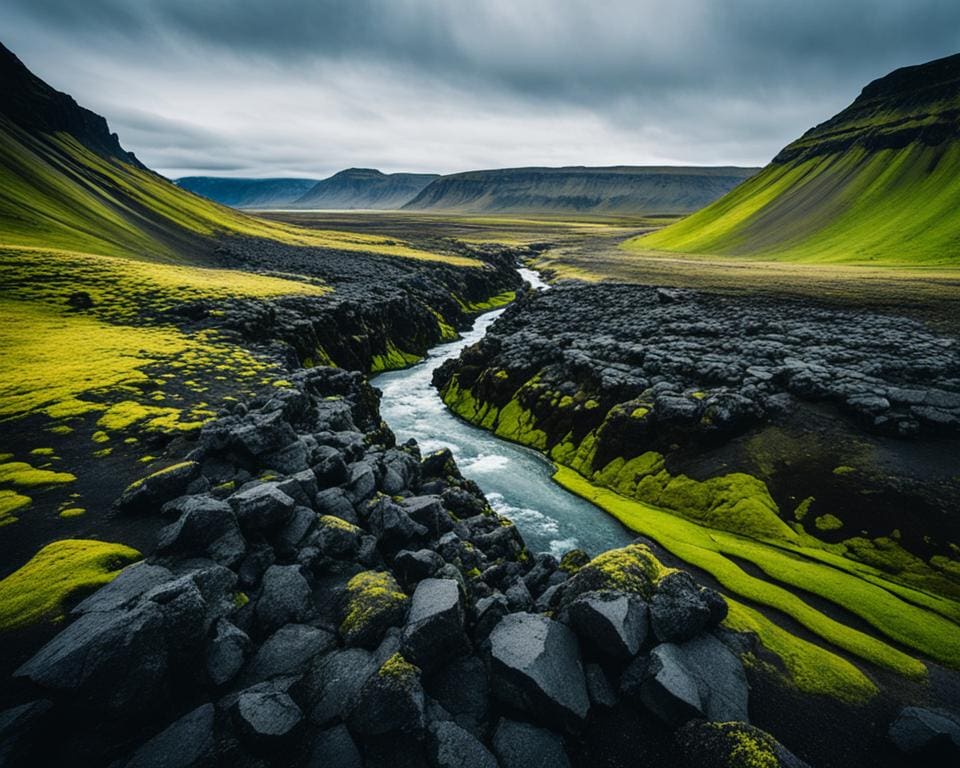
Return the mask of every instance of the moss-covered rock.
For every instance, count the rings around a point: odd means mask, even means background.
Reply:
[[[409,599],[389,572],[364,571],[351,578],[347,585],[343,617],[339,630],[347,645],[372,648],[378,644],[389,627],[403,624],[409,605]]]
[[[587,592],[603,590],[611,590],[640,595],[648,599],[653,595],[659,580],[672,571],[663,565],[646,545],[635,543],[619,549],[610,550],[599,555],[583,566],[567,581],[562,590],[561,603],[566,605],[578,596]]]
[[[680,729],[676,735],[677,744],[686,765],[698,768],[804,768],[805,764],[771,736],[758,728],[743,722],[727,722],[723,723],[692,721]]]

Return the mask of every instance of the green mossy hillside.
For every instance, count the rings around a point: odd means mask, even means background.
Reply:
[[[626,241],[626,248],[654,255],[658,252],[744,257],[805,262],[957,267],[960,261],[960,147],[960,59],[959,55],[896,71],[868,85],[852,105],[785,148],[770,165],[719,200],[692,215],[661,230]]]
[[[48,544],[21,568],[0,581],[0,632],[25,627],[42,620],[62,620],[64,607],[68,602],[94,590],[115,578],[123,567],[139,559],[141,553],[127,546],[99,541],[66,539]]]

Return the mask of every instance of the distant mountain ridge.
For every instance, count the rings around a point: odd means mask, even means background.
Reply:
[[[310,209],[359,209],[396,210],[412,199],[425,187],[439,177],[436,174],[402,173],[385,174],[376,169],[350,168],[318,182],[300,198],[294,202],[292,207]]]
[[[271,178],[265,179],[194,176],[176,179],[175,183],[182,188],[222,204],[238,208],[265,208],[290,206],[318,183],[316,179],[302,178]]]
[[[850,106],[785,147],[758,175],[702,211],[659,231],[630,241],[628,247],[642,250],[802,261],[858,263],[888,262],[909,265],[960,265],[960,58],[959,54],[927,63],[899,69],[868,84]]]
[[[470,213],[560,213],[564,212],[595,213],[684,213],[696,210],[717,199],[754,174],[759,169],[731,167],[653,167],[631,166],[593,167],[536,167],[473,171],[440,177],[404,206],[404,210]]]

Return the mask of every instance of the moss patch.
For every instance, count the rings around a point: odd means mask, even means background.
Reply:
[[[0,582],[0,631],[7,631],[32,624],[45,619],[55,620],[62,617],[64,604],[69,600],[91,591],[115,578],[124,566],[139,559],[141,555],[138,551],[124,545],[90,540],[68,540],[52,542],[44,547],[25,565]]]
[[[385,627],[402,620],[410,599],[401,589],[391,574],[387,572],[364,571],[351,578],[346,587],[347,597],[346,608],[340,628],[341,635],[349,642],[364,644],[380,640],[376,635],[377,626],[381,623]]]
[[[9,462],[0,465],[0,485],[8,485],[18,488],[32,488],[71,483],[75,481],[76,477],[70,473],[53,471],[44,469],[37,469],[24,462]]]
[[[16,513],[25,509],[31,504],[31,499],[27,496],[23,495],[12,490],[2,489],[0,492],[0,527],[17,521]]]

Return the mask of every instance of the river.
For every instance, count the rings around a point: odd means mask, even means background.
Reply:
[[[503,440],[456,417],[447,409],[431,382],[433,371],[445,361],[459,356],[461,351],[481,339],[489,327],[504,310],[500,309],[479,316],[470,331],[463,334],[460,340],[435,347],[421,363],[403,370],[385,373],[373,379],[372,383],[382,391],[381,414],[401,442],[415,437],[424,454],[446,447],[451,450],[463,474],[478,483],[496,511],[515,522],[532,552],[549,552],[558,556],[578,546],[592,555],[628,543],[635,536],[600,509],[561,488],[551,481],[552,463],[539,453]],[[547,290],[547,286],[534,270],[520,269],[521,276],[537,290]]]

